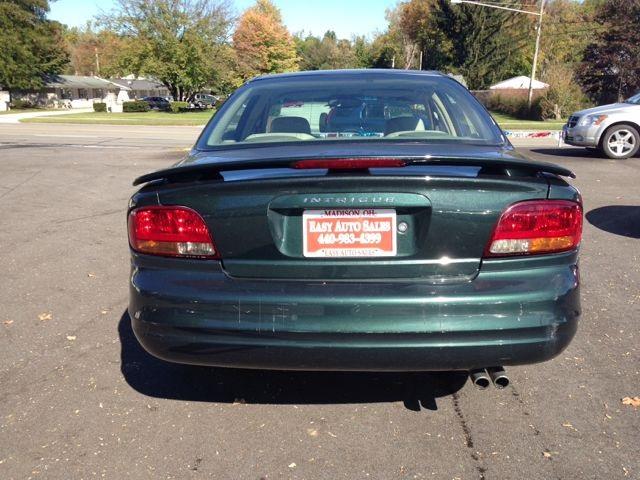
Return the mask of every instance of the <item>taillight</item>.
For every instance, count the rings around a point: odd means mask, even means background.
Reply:
[[[581,204],[572,201],[562,200],[533,200],[516,203],[503,212],[494,230],[491,238],[485,250],[485,257],[554,253],[571,250],[577,247],[581,242],[583,214]]]
[[[130,212],[128,221],[129,241],[133,250],[145,254],[180,257],[217,258],[218,256],[208,229],[201,216],[196,212],[186,207],[176,206],[151,206],[136,209]]]
[[[404,160],[391,158],[380,158],[374,157],[372,158],[338,158],[316,159],[299,160],[292,164],[293,168],[298,169],[318,169],[341,170],[363,170],[371,168],[390,168],[403,167],[407,164]]]

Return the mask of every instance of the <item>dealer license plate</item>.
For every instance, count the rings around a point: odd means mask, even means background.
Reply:
[[[395,256],[397,252],[396,223],[396,211],[391,209],[325,209],[323,210],[307,210],[303,212],[303,253],[305,257],[386,257]]]

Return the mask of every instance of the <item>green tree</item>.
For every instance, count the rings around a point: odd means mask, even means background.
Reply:
[[[403,45],[401,39],[398,29],[391,29],[391,26],[387,31],[375,35],[370,47],[371,62],[371,66],[375,68],[394,68],[396,58],[403,49]]]
[[[368,41],[366,37],[362,36],[355,36],[352,41],[352,49],[355,59],[354,68],[368,68],[374,65],[374,52],[372,47],[372,43]]]
[[[321,39],[314,36],[308,36],[303,39],[296,37],[296,43],[297,53],[300,59],[299,65],[302,70],[315,70],[338,69],[356,68],[369,66],[366,57],[366,41],[362,38],[356,39],[359,51],[349,40],[343,39],[337,39],[335,32],[331,31],[327,31]]]
[[[398,4],[396,28],[400,29],[405,51],[404,63],[405,68],[419,68],[420,53],[422,53],[422,68],[440,70],[462,74],[471,88],[479,89],[510,76],[525,73],[530,70],[530,61],[533,51],[533,21],[527,15],[472,5],[451,5],[450,0],[412,0]],[[525,0],[515,1],[512,6],[526,8],[529,2]],[[390,30],[395,27],[391,22]],[[415,46],[408,49],[406,45]]]
[[[471,88],[487,88],[492,84],[513,76],[530,74],[534,50],[534,26],[536,17],[524,14],[480,7],[475,9],[473,5],[465,5],[454,13],[453,30],[459,39],[454,42],[454,65],[458,67],[458,72],[465,76]],[[522,1],[514,5],[525,10],[530,2]],[[453,9],[447,3],[446,8]]]
[[[0,1],[0,87],[12,89],[28,89],[42,87],[44,75],[60,73],[68,61],[68,56],[65,50],[62,35],[62,27],[59,23],[46,20],[46,14],[49,9],[48,0],[23,0],[19,1]]]
[[[543,19],[543,32],[541,36],[540,55],[540,61],[543,72],[546,65],[564,64],[574,68],[581,60],[587,45],[593,39],[593,35],[602,29],[593,21],[593,10],[584,4],[569,0],[547,0],[545,8],[545,15]]]
[[[242,78],[247,79],[260,74],[294,71],[298,69],[298,59],[293,38],[283,24],[280,12],[270,0],[257,0],[256,4],[244,12],[240,17],[233,36],[233,44],[236,54],[238,71]]]
[[[118,58],[119,70],[155,77],[166,86],[176,100],[187,100],[204,87],[216,88],[226,82],[231,60],[227,43],[232,23],[232,18],[226,3],[213,0],[118,0],[116,10],[110,15],[101,17],[101,23],[125,40],[126,46]]]
[[[607,0],[597,10],[595,17],[595,22],[602,27],[601,31],[593,36],[594,41],[588,45],[585,51],[584,60],[578,72],[579,80],[591,98],[600,102],[620,100],[627,96],[640,90],[640,28],[640,3],[636,0]]]

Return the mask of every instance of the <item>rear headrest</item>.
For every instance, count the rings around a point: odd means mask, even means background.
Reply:
[[[384,134],[388,135],[392,133],[404,131],[413,131],[417,129],[418,125],[420,119],[414,116],[402,116],[389,119],[385,122],[385,129]]]
[[[310,125],[307,119],[300,117],[277,117],[272,120],[270,130],[271,133],[301,133],[310,134],[311,132]]]

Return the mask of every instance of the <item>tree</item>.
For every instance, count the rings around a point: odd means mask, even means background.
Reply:
[[[456,14],[453,24],[454,38],[461,39],[454,42],[454,65],[459,66],[458,72],[465,76],[471,88],[487,88],[492,84],[513,76],[530,74],[533,60],[534,46],[534,27],[536,18],[532,15],[487,8],[476,8],[472,5],[464,5]],[[513,6],[531,10],[531,0],[523,0]],[[445,8],[452,9],[447,3]]]
[[[638,27],[640,23],[640,3],[636,0],[607,0],[597,11],[594,22],[603,27],[601,31],[595,35],[595,41],[587,46],[584,57],[584,61],[579,70],[578,77],[586,92],[595,100],[601,102],[621,100],[626,96],[640,90],[640,31]]]
[[[386,16],[389,26],[387,33],[382,37],[378,39],[380,42],[381,52],[390,64],[391,69],[397,67],[407,69],[412,68],[415,55],[419,47],[417,43],[417,39],[414,35],[416,30],[412,28],[406,29],[410,22],[409,18],[404,18],[405,12],[411,8],[411,2],[400,3],[395,9],[387,9]]]
[[[539,100],[538,104],[540,111],[540,117],[543,119],[554,119],[559,120],[566,117],[570,114],[583,108],[588,101],[575,80],[574,72],[571,65],[560,61],[548,62],[542,74],[542,80],[551,85],[544,93]]]
[[[240,18],[233,36],[233,45],[235,49],[239,74],[245,79],[261,74],[294,71],[298,70],[298,59],[293,39],[283,24],[280,12],[270,0],[257,0],[256,4],[244,12]]]
[[[413,0],[400,5],[398,23],[401,32],[406,38],[405,43],[409,45],[408,50],[405,46],[405,68],[420,68],[420,54],[422,54],[422,65],[431,69],[438,69],[450,63],[453,46],[453,40],[449,38],[445,29],[442,16],[443,12],[436,0]]]
[[[364,49],[365,49],[364,39],[357,39],[360,57],[356,56],[356,51],[349,40],[343,39],[337,39],[335,32],[331,31],[327,31],[321,39],[314,36],[308,36],[303,39],[296,37],[296,45],[297,53],[300,59],[299,64],[301,69],[306,70],[318,70],[355,68],[367,66]]]
[[[41,87],[43,83],[43,76],[47,74],[56,74],[61,72],[68,61],[62,37],[62,26],[57,22],[46,20],[46,14],[49,9],[48,0],[22,0],[18,1],[0,1],[0,87],[12,89],[29,89]]]
[[[422,52],[422,68],[463,74],[471,88],[485,88],[496,81],[529,71],[533,48],[533,22],[527,15],[472,5],[453,5],[447,0],[411,0],[399,4],[396,11],[391,13],[390,32],[397,28],[402,39],[404,68],[419,68],[419,59]],[[516,0],[512,6],[526,8],[530,0]]]
[[[226,3],[215,0],[117,0],[118,6],[113,14],[101,17],[101,23],[126,40],[126,47],[119,56],[118,65],[121,70],[128,69],[131,73],[152,76],[164,84],[176,100],[187,100],[204,87],[217,85],[224,82],[230,63],[227,41],[232,23],[232,19]]]
[[[122,68],[119,61],[122,52],[128,48],[127,42],[131,40],[126,37],[122,37],[109,30],[103,29],[98,31],[94,30],[92,24],[88,23],[84,29],[75,27],[65,30],[65,39],[70,57],[70,63],[67,68],[68,73],[79,75],[117,76],[122,76],[131,73]]]
[[[354,68],[368,68],[373,66],[374,58],[374,54],[371,41],[370,43],[365,36],[355,36],[352,41],[352,49],[355,59]]]
[[[574,69],[582,59],[586,46],[593,39],[593,35],[602,29],[593,19],[593,9],[590,4],[580,3],[570,0],[548,0],[545,7],[545,15],[543,21],[543,32],[541,37],[540,56],[541,69],[543,73],[547,65],[565,64]]]

